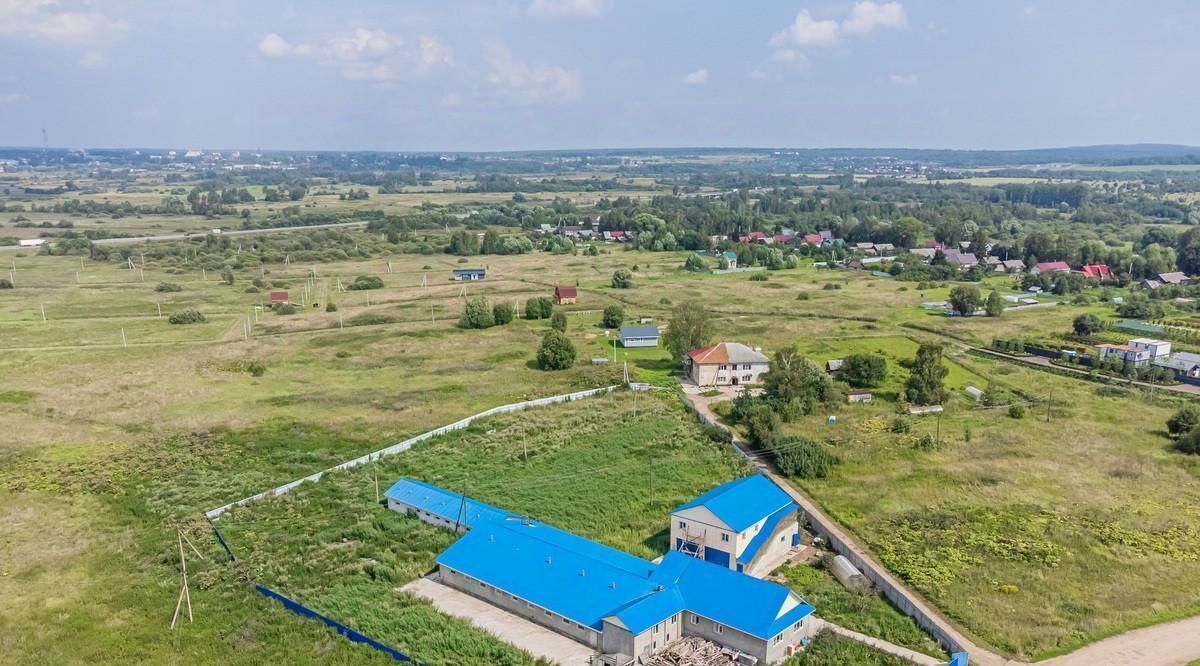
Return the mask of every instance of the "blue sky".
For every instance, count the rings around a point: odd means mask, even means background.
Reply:
[[[469,0],[0,0],[0,145],[40,145],[42,127],[54,146],[318,149],[467,150],[666,146],[872,146],[1006,148],[1140,142],[1200,144],[1200,86],[1194,85],[1200,69],[1200,3],[1182,0],[1112,2],[1103,0],[939,1]]]

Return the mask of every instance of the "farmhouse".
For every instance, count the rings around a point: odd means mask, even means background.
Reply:
[[[659,338],[659,329],[655,326],[624,326],[619,329],[619,334],[621,345],[628,348],[643,347],[657,347]]]
[[[969,268],[979,263],[975,254],[952,249],[948,249],[943,251],[945,257],[948,264],[956,265],[962,268]]]
[[[798,505],[784,492],[764,475],[758,474],[724,484],[674,509],[671,514],[671,548],[725,568],[761,577],[767,575],[787,557],[791,549],[799,544]]]
[[[1171,342],[1147,338],[1136,338],[1129,341],[1130,345],[1140,350],[1144,350],[1149,353],[1151,358],[1157,358],[1167,356],[1171,353]]]
[[[1006,260],[1002,262],[1002,264],[1007,272],[1023,272],[1026,268],[1024,261],[1019,259],[1014,259],[1012,260]]]
[[[269,294],[269,302],[272,304],[285,304],[289,302],[289,293],[286,291],[271,291]]]
[[[1070,266],[1066,262],[1060,261],[1054,261],[1050,262],[1038,262],[1031,271],[1032,273],[1037,274],[1048,272],[1070,272]]]
[[[752,231],[741,235],[741,241],[748,243],[756,242],[764,244],[770,244],[774,242],[774,238],[765,234],[764,232],[756,231]]]
[[[720,254],[721,265],[726,269],[736,269],[738,266],[738,258],[736,253],[731,251],[725,251]]]
[[[684,358],[685,374],[691,381],[700,386],[721,385],[758,384],[761,380],[761,376],[769,370],[769,359],[757,348],[752,348],[740,343],[730,342],[723,342],[708,347],[696,349],[687,353]]]
[[[1187,284],[1189,280],[1185,274],[1181,272],[1160,273],[1157,277],[1158,281],[1163,284],[1180,285]]]
[[[558,305],[576,304],[577,296],[577,291],[576,287],[570,286],[556,286],[554,292],[554,303]]]
[[[482,268],[466,268],[464,269],[453,269],[453,279],[457,281],[475,281],[485,279],[486,275],[486,270]]]
[[[605,655],[606,663],[626,665],[655,653],[677,638],[695,635],[754,658],[762,664],[781,662],[815,633],[814,608],[789,589],[671,550],[656,564],[547,525],[424,483],[401,478],[387,493],[389,507],[439,526],[454,528],[466,533],[436,558],[437,581],[578,641]]]
[[[1103,361],[1112,358],[1118,358],[1124,363],[1136,366],[1144,366],[1150,364],[1154,359],[1167,356],[1170,352],[1170,343],[1143,338],[1131,340],[1128,344],[1121,345],[1117,344],[1101,344],[1096,346],[1099,358]]]

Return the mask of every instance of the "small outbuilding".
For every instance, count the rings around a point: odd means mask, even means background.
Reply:
[[[554,292],[554,302],[558,305],[566,305],[576,303],[577,299],[577,288],[572,286],[556,286]]]
[[[834,373],[840,371],[844,364],[844,359],[832,359],[826,362],[826,371],[830,373]]]
[[[620,341],[623,347],[631,348],[642,347],[657,347],[660,335],[657,326],[625,326],[620,328],[619,333]]]
[[[475,281],[485,279],[486,275],[486,270],[482,268],[465,268],[463,269],[453,269],[453,279],[456,281]]]
[[[871,402],[873,399],[873,395],[870,391],[860,390],[852,390],[847,394],[848,402],[851,403],[860,403]]]
[[[286,291],[271,291],[269,294],[269,300],[271,304],[285,304],[289,302],[289,293]]]

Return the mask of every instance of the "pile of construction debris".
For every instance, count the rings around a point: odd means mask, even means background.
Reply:
[[[753,666],[758,660],[754,657],[707,641],[698,637],[686,637],[673,642],[644,662],[644,666]]]

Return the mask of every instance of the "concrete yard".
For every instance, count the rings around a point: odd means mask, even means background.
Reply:
[[[429,601],[441,612],[465,620],[505,641],[538,657],[547,659],[563,666],[587,666],[594,651],[589,647],[481,600],[427,578],[420,578],[407,584],[401,589]]]

